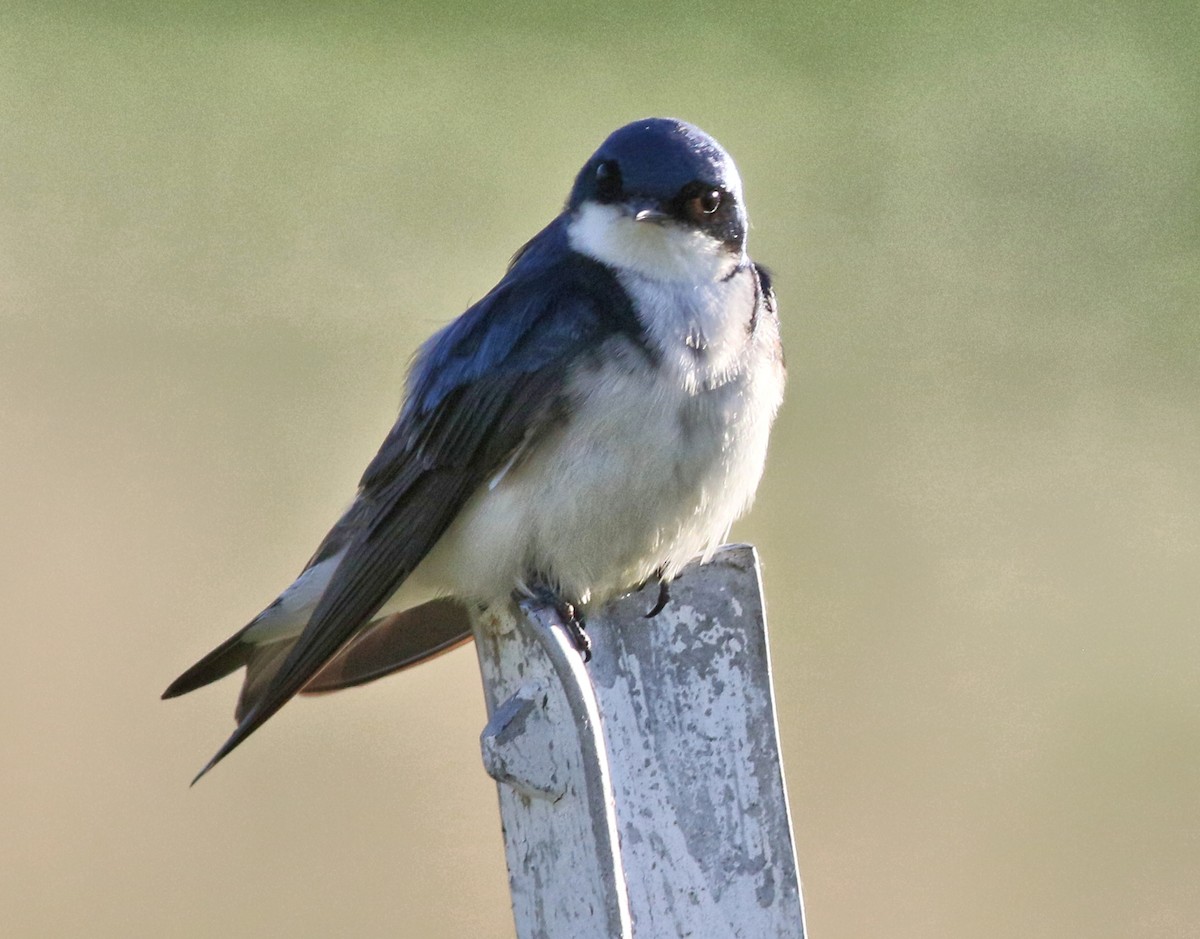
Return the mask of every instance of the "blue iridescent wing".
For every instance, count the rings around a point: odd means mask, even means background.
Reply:
[[[626,296],[610,269],[568,249],[561,218],[533,239],[518,255],[506,275],[490,293],[425,344],[413,368],[402,413],[362,478],[358,499],[318,549],[311,563],[345,552],[308,623],[265,690],[201,774],[210,769],[291,698],[376,613],[435,544],[474,491],[505,464],[519,447],[532,445],[541,431],[566,417],[563,390],[573,372],[608,339],[620,334],[642,346],[641,328]]]

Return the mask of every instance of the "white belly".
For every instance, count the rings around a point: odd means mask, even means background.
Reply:
[[[747,325],[755,297],[752,280],[739,276],[698,292],[685,287],[634,280],[626,285],[648,316],[648,336],[661,358],[654,364],[625,338],[612,339],[595,355],[595,364],[575,374],[568,389],[568,417],[469,499],[442,538],[374,618],[379,618],[445,593],[489,602],[535,586],[549,586],[574,603],[600,602],[637,585],[660,570],[669,579],[696,556],[708,556],[726,538],[730,525],[749,507],[763,469],[769,431],[782,396],[784,373],[779,354],[778,321],[764,315],[752,334]],[[270,641],[300,632],[327,585],[340,555],[308,570],[246,632],[255,641]]]
[[[578,376],[576,406],[566,424],[543,438],[525,459],[470,501],[422,567],[457,594],[487,599],[507,595],[536,576],[574,601],[603,600],[643,582],[661,567],[669,578],[697,555],[708,555],[723,541],[732,522],[747,509],[762,472],[769,428],[782,391],[782,367],[766,360],[711,391],[685,387],[695,379],[669,367],[654,370],[643,361],[635,369],[612,364]]]

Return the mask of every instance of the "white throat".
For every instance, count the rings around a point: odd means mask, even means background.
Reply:
[[[569,243],[573,249],[621,272],[630,272],[652,280],[700,285],[720,280],[739,266],[743,258],[730,254],[724,244],[700,232],[677,223],[638,222],[618,206],[585,201],[567,224]]]

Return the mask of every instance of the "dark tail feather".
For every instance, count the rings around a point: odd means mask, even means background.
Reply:
[[[443,597],[392,615],[373,623],[321,668],[302,690],[301,694],[319,694],[351,687],[369,682],[417,664],[457,647],[471,638],[471,626],[467,608],[457,599]]]
[[[162,699],[168,699],[190,692],[224,677],[248,663],[253,649],[252,644],[242,642],[240,631],[211,651],[177,678],[162,694]]]
[[[408,638],[409,629],[384,628],[380,634],[385,649],[400,650],[397,656],[383,655],[377,660],[372,654],[355,661],[344,676],[322,683],[318,690],[331,690],[365,682],[437,654],[469,639],[471,635],[466,608],[458,601],[442,599],[397,615],[400,624],[417,625],[411,629],[416,638]],[[232,734],[193,780],[193,785],[284,705],[294,692],[288,691],[286,682],[295,678],[284,678],[284,694],[276,687],[284,668],[291,659],[293,640],[274,643],[282,649],[263,648],[260,683],[250,695],[244,694],[238,708],[239,724]],[[436,613],[427,623],[417,616],[405,616],[432,606]],[[380,627],[394,622],[395,616],[380,621]],[[307,680],[299,690],[307,690]]]
[[[225,677],[239,668],[246,667],[246,673],[235,711],[235,718],[240,722],[262,695],[295,641],[295,636],[265,644],[257,644],[241,640],[244,630],[231,637],[187,670],[169,686],[162,695],[163,699],[172,698],[192,691]]]
[[[295,643],[295,636],[282,640],[253,647],[248,655],[246,673],[235,711],[235,719],[240,723],[263,697],[287,655]]]
[[[192,786],[242,741],[285,703],[287,699],[267,704],[266,700],[275,678],[296,642],[295,636],[264,645],[246,644],[245,662],[247,671],[235,712],[238,725],[231,736],[216,754],[192,780]]]

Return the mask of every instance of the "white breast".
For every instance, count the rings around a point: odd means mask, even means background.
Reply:
[[[460,594],[487,599],[504,596],[533,577],[544,578],[573,600],[604,599],[640,583],[661,567],[670,577],[697,555],[713,552],[751,501],[764,464],[769,429],[782,395],[783,377],[775,319],[762,317],[754,334],[748,330],[756,296],[753,273],[749,269],[699,290],[632,274],[622,279],[662,359],[655,365],[626,338],[613,338],[595,359],[599,364],[578,371],[570,384],[571,417],[539,443],[532,453],[471,500],[422,567]]]

